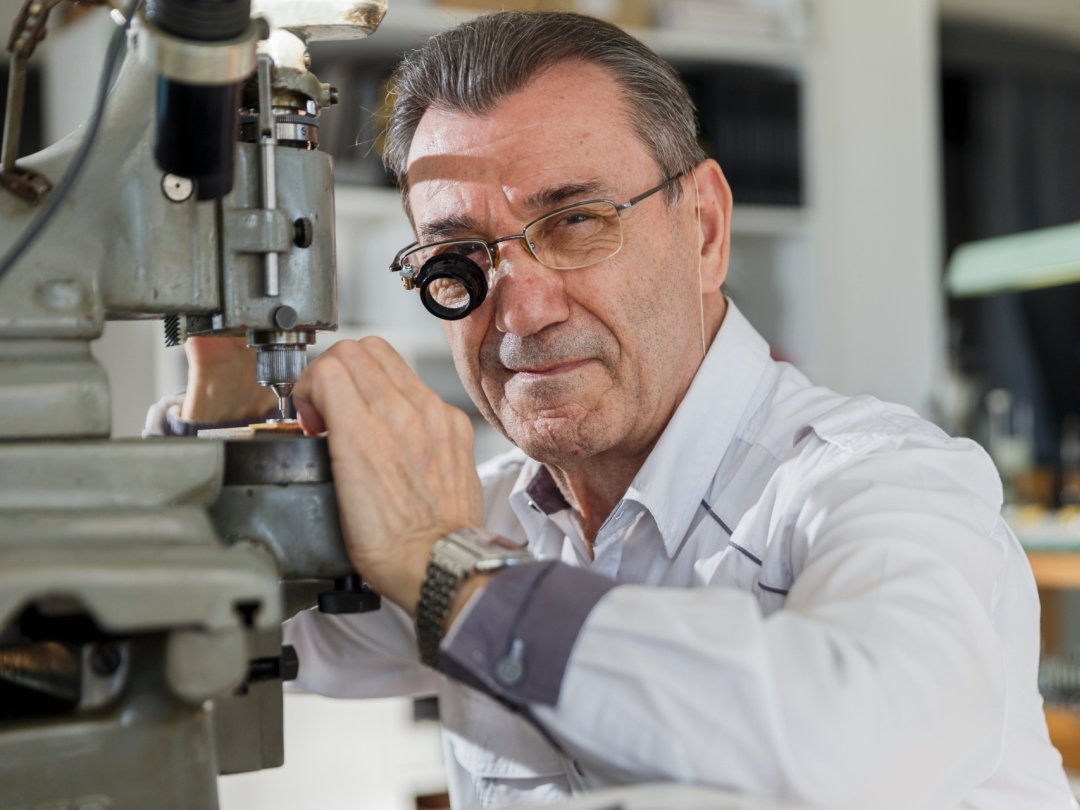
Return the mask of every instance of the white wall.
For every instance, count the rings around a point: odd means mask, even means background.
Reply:
[[[330,810],[415,810],[415,796],[446,791],[441,742],[436,722],[414,723],[410,700],[341,701],[306,695],[287,695],[285,702],[285,764],[282,768],[219,778],[220,810],[296,810],[306,808]]]
[[[905,0],[901,2],[857,2],[853,0],[819,0],[814,3],[813,42],[808,89],[810,193],[813,221],[809,229],[813,264],[803,282],[793,287],[807,296],[801,325],[805,345],[813,346],[811,375],[818,381],[848,393],[868,392],[922,409],[927,405],[941,348],[941,257],[937,95],[937,10],[935,0]]]

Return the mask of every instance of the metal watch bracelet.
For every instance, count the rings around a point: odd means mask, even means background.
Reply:
[[[445,633],[445,627],[451,601],[463,576],[440,566],[434,556],[434,551],[422,586],[415,619],[417,639],[422,663],[433,668],[437,666],[441,641]]]
[[[477,572],[490,573],[508,566],[534,561],[524,547],[494,533],[479,528],[463,528],[450,532],[438,540],[433,547],[418,602],[415,621],[417,637],[422,663],[435,668],[438,662],[440,645],[444,635],[451,602],[461,582]]]

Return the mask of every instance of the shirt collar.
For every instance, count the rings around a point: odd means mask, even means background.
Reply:
[[[569,505],[550,472],[544,465],[536,464],[538,468],[528,481],[524,490],[529,499],[530,506],[534,506],[546,514],[552,514],[568,507]]]
[[[669,558],[676,552],[728,448],[744,421],[765,370],[771,362],[768,345],[729,298],[724,321],[682,401],[623,498],[639,502],[653,515]],[[530,458],[524,465],[512,490],[511,502],[521,520],[531,511],[533,519],[556,513],[569,507],[547,468]]]
[[[634,479],[625,497],[639,502],[650,511],[661,534],[669,558],[676,552],[729,447],[744,423],[754,401],[761,396],[760,385],[763,375],[772,363],[768,345],[729,298],[725,318],[688,390],[643,466]]]
[[[527,457],[510,491],[509,502],[511,507],[524,530],[527,544],[534,551],[539,550],[536,545],[543,526],[549,520],[550,516],[569,508],[569,504],[558,488],[550,472],[540,463],[533,459]]]

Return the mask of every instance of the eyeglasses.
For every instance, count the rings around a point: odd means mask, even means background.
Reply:
[[[621,214],[638,203],[666,188],[686,174],[681,172],[621,204],[606,200],[589,200],[562,207],[544,215],[526,225],[521,233],[486,241],[477,239],[454,239],[423,245],[414,243],[401,250],[394,259],[389,270],[400,273],[405,290],[419,288],[423,304],[433,315],[453,321],[464,317],[480,306],[486,296],[490,279],[498,266],[500,244],[521,239],[528,253],[539,263],[551,269],[568,270],[584,268],[610,258],[618,253],[623,245]]]

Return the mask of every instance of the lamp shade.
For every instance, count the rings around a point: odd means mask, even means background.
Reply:
[[[955,250],[948,264],[946,274],[946,288],[951,295],[959,297],[977,296],[1001,292],[1046,288],[1080,281],[1080,222],[968,243]]]

